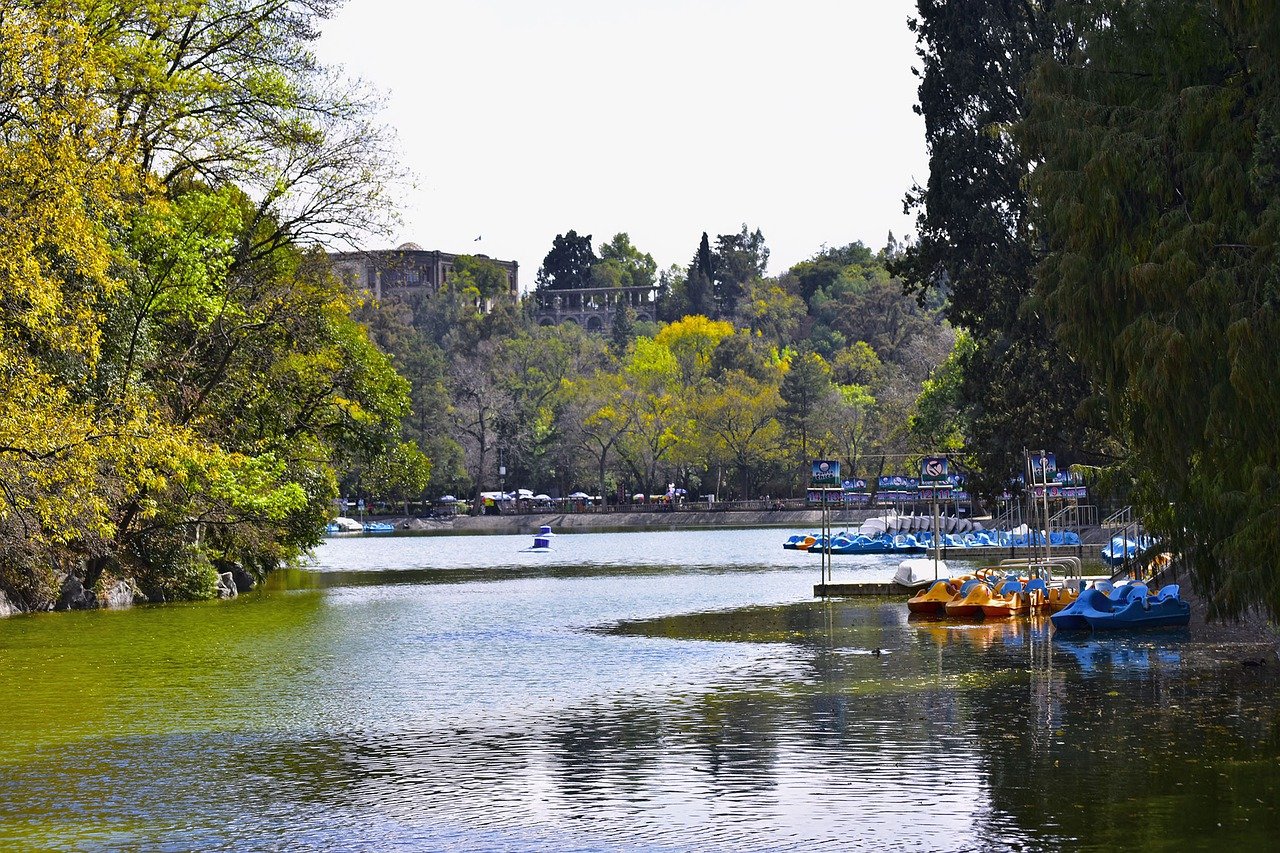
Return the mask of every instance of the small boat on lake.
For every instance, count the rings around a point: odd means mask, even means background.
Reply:
[[[1152,597],[1139,592],[1129,596],[1126,603],[1113,605],[1108,612],[1094,611],[1085,613],[1084,617],[1093,630],[1117,630],[1143,628],[1179,627],[1188,625],[1190,620],[1190,604],[1180,599],[1178,584],[1171,584],[1164,587]]]
[[[907,605],[910,613],[937,615],[943,612],[946,604],[954,598],[959,591],[959,587],[953,581],[944,579],[933,582],[927,589],[923,589],[908,600]]]
[[[795,534],[788,538],[783,544],[783,548],[789,550],[795,550],[808,551],[817,541],[818,537],[813,535],[803,534]]]
[[[965,582],[958,593],[944,605],[945,614],[949,617],[983,617],[983,606],[991,602],[993,595],[992,588],[982,580],[974,579]]]
[[[1190,605],[1180,598],[1178,584],[1164,586],[1156,595],[1149,595],[1147,587],[1139,582],[1112,588],[1109,594],[1102,588],[1095,587],[1084,590],[1073,603],[1050,617],[1056,629],[1062,631],[1099,630],[1116,630],[1187,626],[1190,620]]]
[[[334,519],[326,525],[325,533],[330,536],[351,535],[356,535],[364,532],[362,524],[357,520],[341,516]]]
[[[393,524],[382,522],[375,522],[371,521],[363,524],[362,529],[365,534],[378,534],[393,533],[396,529]]]
[[[531,553],[543,553],[552,551],[550,544],[551,538],[555,535],[549,525],[542,525],[534,539],[531,547],[522,550],[522,552]]]
[[[1027,586],[1017,579],[1008,579],[1002,583],[997,591],[992,594],[989,602],[981,606],[982,613],[985,618],[1006,618],[1016,615],[1026,615],[1031,613],[1034,593],[1028,590]]]

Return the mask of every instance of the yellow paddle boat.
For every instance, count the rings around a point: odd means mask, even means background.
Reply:
[[[1079,594],[1079,590],[1073,587],[1065,586],[1061,587],[1055,587],[1050,589],[1047,601],[1047,608],[1051,613],[1055,613],[1069,606],[1075,601]]]
[[[1001,594],[993,594],[989,602],[981,606],[982,615],[986,618],[1006,618],[1018,615],[1028,615],[1031,611],[1031,594],[1023,590],[1011,590]]]
[[[956,595],[944,605],[945,614],[950,617],[979,617],[983,615],[982,607],[991,601],[993,594],[991,587],[981,580],[974,580],[966,583]]]
[[[927,589],[923,589],[907,601],[909,612],[921,614],[938,614],[942,612],[946,604],[958,593],[960,585],[952,580],[939,580],[932,583]]]

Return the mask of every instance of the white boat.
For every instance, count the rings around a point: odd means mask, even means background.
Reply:
[[[346,517],[339,516],[331,521],[326,527],[326,535],[352,535],[364,533],[364,526],[357,520]]]
[[[894,577],[894,582],[900,585],[912,588],[917,588],[927,586],[938,579],[945,579],[949,577],[949,571],[945,561],[937,561],[935,570],[935,562],[933,558],[914,558],[901,561]]]

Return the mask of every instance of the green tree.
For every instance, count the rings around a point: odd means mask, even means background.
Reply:
[[[749,499],[754,493],[753,485],[772,462],[777,459],[782,430],[777,418],[781,401],[776,387],[739,372],[731,372],[706,393],[700,394],[694,404],[696,431],[700,452],[708,464],[729,465],[735,469],[739,477],[740,497]]]
[[[1079,51],[1042,64],[1030,83],[1030,106],[1021,139],[1040,165],[1031,177],[1038,224],[1048,250],[1038,273],[1043,312],[1057,319],[1057,332],[1103,390],[1110,417],[1131,451],[1125,465],[1146,520],[1176,553],[1189,560],[1195,579],[1210,596],[1210,615],[1232,616],[1258,605],[1280,618],[1280,571],[1273,557],[1280,542],[1277,418],[1280,414],[1276,257],[1280,234],[1280,61],[1280,13],[1273,4],[1199,0],[1123,3],[1101,0],[1064,9],[1063,24],[1079,34]]]
[[[974,351],[966,361],[961,385],[968,442],[981,471],[973,483],[991,492],[1019,465],[1023,447],[1053,446],[1062,459],[1089,458],[1099,443],[1079,407],[1090,392],[1078,365],[1055,343],[1047,316],[1027,300],[1033,288],[1037,251],[1025,187],[1032,165],[1013,140],[1010,128],[1026,115],[1025,81],[1037,57],[1072,50],[1074,33],[1055,19],[1050,0],[1010,4],[999,0],[919,1],[919,16],[911,21],[921,62],[918,112],[924,116],[931,165],[928,182],[907,194],[907,208],[916,212],[918,239],[890,262],[889,268],[923,299],[934,293],[947,293],[946,318],[972,336]]]
[[[552,248],[545,257],[536,277],[538,290],[559,290],[584,288],[590,286],[592,269],[599,261],[591,246],[592,235],[579,236],[574,229],[554,238]]]
[[[792,359],[788,370],[783,376],[779,390],[782,403],[779,414],[782,423],[797,439],[798,456],[793,461],[798,476],[811,456],[811,438],[828,431],[833,391],[830,375],[830,368],[820,356],[811,352],[802,352]]]
[[[616,265],[620,273],[619,285],[629,287],[652,287],[656,285],[657,265],[650,253],[643,253],[632,244],[628,233],[620,232],[609,241],[601,245],[599,252],[602,262]]]
[[[758,228],[752,233],[744,223],[739,233],[718,235],[710,277],[714,283],[715,317],[731,317],[736,313],[740,301],[746,296],[753,281],[766,276],[769,252],[762,233]]]
[[[80,574],[90,587],[105,574],[131,572],[157,597],[210,594],[215,560],[237,560],[253,571],[265,571],[316,542],[334,489],[333,461],[376,453],[390,441],[406,404],[403,384],[348,316],[350,305],[318,256],[298,244],[375,224],[386,168],[364,99],[316,66],[307,46],[322,7],[245,1],[93,4],[54,0],[11,3],[0,20],[0,69],[6,91],[0,166],[0,203],[7,210],[0,236],[0,518],[0,586],[31,607],[49,604],[53,568]]]

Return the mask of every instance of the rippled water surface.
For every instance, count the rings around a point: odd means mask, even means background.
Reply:
[[[882,849],[1268,849],[1280,835],[1280,725],[1276,669],[1203,662],[1178,633],[1103,640],[1053,638],[1043,621],[958,624],[910,620],[898,600],[814,601],[817,558],[781,549],[782,531],[579,534],[557,537],[550,554],[521,553],[530,537],[416,537],[335,539],[322,546],[310,571],[280,573],[267,588],[231,602],[0,619],[0,846],[7,849],[232,850],[683,850],[738,851]],[[836,580],[888,580],[895,558],[836,558]]]

